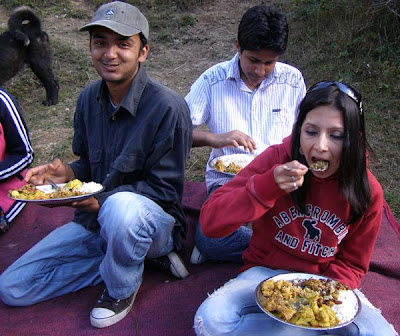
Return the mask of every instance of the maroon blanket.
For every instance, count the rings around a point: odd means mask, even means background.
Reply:
[[[188,239],[182,253],[191,274],[188,278],[179,281],[169,274],[145,269],[144,280],[134,303],[132,313],[116,325],[103,329],[92,328],[89,321],[89,313],[103,287],[102,285],[85,289],[29,307],[8,307],[0,302],[0,336],[35,336],[96,335],[131,336],[135,335],[148,336],[183,336],[194,335],[192,327],[194,314],[197,308],[207,295],[238,273],[239,265],[228,263],[217,263],[207,262],[201,265],[192,265],[188,262],[193,244],[193,232],[199,211],[205,196],[205,187],[204,183],[186,182],[183,202],[189,225]],[[390,211],[386,204],[381,229],[371,263],[370,271],[364,278],[361,289],[375,306],[379,307],[384,315],[395,327],[399,332],[400,323],[397,317],[400,315],[400,307],[398,299],[400,295],[400,227]],[[38,241],[57,226],[62,225],[73,217],[73,209],[67,207],[47,208],[30,204],[25,209],[8,232],[0,237],[0,272]]]

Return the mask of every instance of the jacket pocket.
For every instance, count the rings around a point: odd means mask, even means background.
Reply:
[[[123,173],[130,173],[136,171],[143,171],[143,168],[145,161],[143,158],[135,155],[124,154],[120,154],[112,164],[112,168]]]

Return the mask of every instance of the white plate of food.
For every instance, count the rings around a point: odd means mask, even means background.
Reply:
[[[36,186],[32,184],[27,184],[20,188],[9,191],[9,198],[22,202],[36,203],[42,205],[64,205],[69,204],[75,201],[79,201],[90,197],[101,192],[105,189],[101,184],[94,182],[81,182],[78,178],[67,183],[57,184],[58,190],[49,184]]]
[[[329,278],[317,275],[304,273],[287,273],[271,277],[261,282],[257,287],[255,293],[256,301],[261,310],[274,319],[288,325],[301,328],[313,330],[331,330],[343,327],[351,323],[358,315],[361,309],[361,305],[360,300],[355,292],[340,282]]]
[[[231,155],[226,155],[214,158],[209,164],[211,168],[219,172],[229,175],[234,176],[242,169],[250,163],[257,155],[251,154],[229,154]]]

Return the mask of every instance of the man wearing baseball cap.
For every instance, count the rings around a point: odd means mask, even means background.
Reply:
[[[47,177],[60,184],[77,178],[85,182],[93,181],[104,185],[103,191],[89,198],[70,204],[77,209],[73,220],[53,231],[7,269],[0,277],[0,296],[4,303],[16,306],[26,306],[84,288],[104,281],[105,288],[90,314],[91,325],[102,328],[118,322],[128,314],[141,284],[145,261],[169,271],[177,278],[184,278],[189,274],[176,252],[183,246],[186,230],[185,218],[180,204],[183,190],[185,162],[190,151],[192,128],[187,106],[183,98],[148,77],[143,66],[148,54],[149,27],[146,18],[136,7],[126,3],[115,1],[101,6],[95,13],[91,22],[80,28],[90,33],[90,53],[93,64],[102,79],[87,86],[78,98],[74,120],[73,152],[80,158],[68,165],[57,158],[51,163],[35,167],[27,172],[26,181],[35,184],[43,184]]]

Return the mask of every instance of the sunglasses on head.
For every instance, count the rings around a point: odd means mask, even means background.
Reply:
[[[311,86],[306,92],[310,92],[325,88],[332,86],[334,86],[338,88],[338,89],[349,97],[354,101],[355,101],[360,110],[360,114],[363,114],[363,105],[361,99],[361,95],[356,91],[348,85],[341,82],[335,81],[321,81]]]

